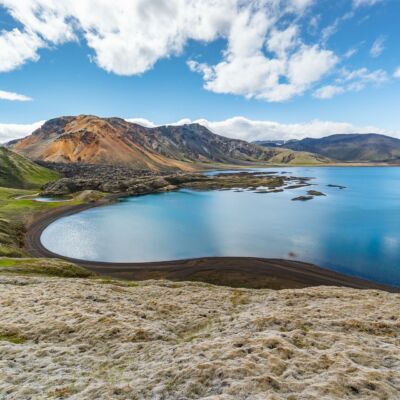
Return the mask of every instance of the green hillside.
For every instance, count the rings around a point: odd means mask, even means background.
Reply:
[[[55,172],[40,166],[25,158],[3,147],[0,147],[0,186],[18,188],[33,188],[40,187],[48,182],[59,178],[59,175]]]

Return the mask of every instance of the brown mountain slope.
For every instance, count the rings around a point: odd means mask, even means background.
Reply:
[[[128,122],[119,118],[101,118],[93,116],[82,115],[75,117],[61,117],[47,121],[42,127],[26,138],[8,144],[12,149],[33,159],[51,162],[128,165],[135,168],[144,168],[154,170],[176,168],[187,170],[193,169],[193,164],[206,163],[217,163],[240,164],[259,162],[278,162],[295,164],[299,155],[302,163],[314,164],[328,161],[326,158],[303,152],[299,153],[291,150],[271,148],[265,148],[239,140],[229,139],[215,134],[199,124],[191,124],[179,126],[164,126],[153,128],[148,128]]]

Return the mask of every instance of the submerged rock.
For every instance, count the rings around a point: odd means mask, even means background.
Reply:
[[[335,188],[341,189],[341,190],[346,188],[346,186],[331,184],[329,184],[325,186]]]

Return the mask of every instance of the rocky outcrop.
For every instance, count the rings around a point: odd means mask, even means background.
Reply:
[[[400,397],[400,358],[399,319],[400,295],[377,291],[324,287],[281,291],[233,289],[202,284],[147,281],[137,284],[104,280],[16,277],[1,276],[0,281],[1,324],[0,329],[0,391],[3,400],[48,398],[95,399],[163,399],[167,400],[206,399],[242,400],[247,399],[305,399],[309,400],[332,399],[396,399]]]
[[[128,168],[109,166],[102,166],[98,168],[93,166],[86,166],[74,167],[70,170],[64,166],[57,168],[66,172],[67,177],[58,180],[45,185],[42,190],[42,196],[63,196],[87,190],[92,190],[107,193],[124,193],[128,195],[146,194],[156,192],[174,190],[180,188],[185,188],[202,190],[225,189],[241,189],[264,190],[268,188],[268,192],[285,187],[290,188],[294,185],[287,185],[293,182],[295,187],[307,185],[308,178],[285,175],[280,176],[272,173],[252,173],[244,172],[229,174],[222,173],[217,175],[209,176],[202,174],[176,173],[154,173],[148,172],[140,173]]]

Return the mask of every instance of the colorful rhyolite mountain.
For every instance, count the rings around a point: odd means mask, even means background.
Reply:
[[[194,124],[148,128],[117,118],[102,118],[86,115],[55,118],[48,121],[39,129],[26,138],[7,144],[11,149],[32,159],[50,162],[127,165],[134,168],[143,168],[154,170],[177,168],[184,170],[190,170],[199,165],[222,163],[227,164],[271,163],[300,164],[317,164],[329,162],[327,158],[306,152],[299,152],[286,149],[266,148],[243,141],[231,139],[215,134],[202,125]]]

